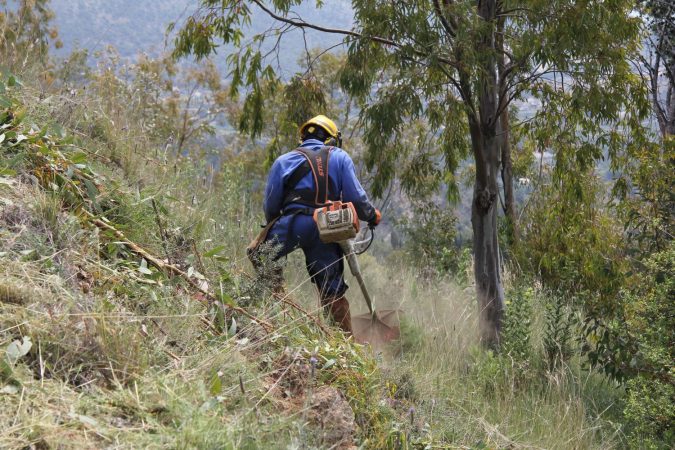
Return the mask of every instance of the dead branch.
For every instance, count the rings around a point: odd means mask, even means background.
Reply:
[[[176,266],[172,264],[165,263],[135,243],[131,241],[119,230],[104,221],[93,216],[92,214],[85,210],[85,214],[93,224],[102,229],[112,232],[116,238],[132,251],[145,259],[154,266],[165,273],[170,273],[178,276],[182,278],[194,289],[203,294],[210,303],[222,303],[214,295]],[[238,306],[223,304],[224,307],[237,312],[258,324],[267,332],[271,332],[274,328],[271,324],[261,319],[256,317],[244,309]],[[213,326],[206,318],[202,318],[214,332]]]

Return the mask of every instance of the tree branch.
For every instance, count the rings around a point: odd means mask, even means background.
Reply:
[[[507,79],[513,71],[523,66],[527,61],[532,53],[528,53],[516,62],[513,58],[513,55],[510,55],[505,49],[501,51],[508,56],[511,61],[505,65],[503,73],[501,79]]]
[[[294,20],[277,14],[266,6],[259,0],[251,0],[260,8],[271,17],[276,20],[300,28],[307,28],[312,29],[326,33],[337,34],[359,38],[382,44],[391,46],[399,49],[403,49],[404,45],[390,39],[377,36],[367,36],[352,30],[339,29],[326,27],[309,23],[302,20]],[[453,67],[457,67],[457,63],[445,57],[438,57],[439,61]],[[419,56],[426,57],[430,56],[429,54],[417,49],[413,49],[414,53]]]
[[[508,10],[502,11],[497,12],[496,16],[497,18],[509,16],[514,16],[514,13],[521,12],[531,13],[533,10],[528,8],[524,8],[520,7],[522,8],[513,8]]]
[[[444,16],[439,0],[433,0],[434,10],[442,25],[445,30],[451,38],[456,38],[456,24],[451,24],[448,19]]]
[[[661,59],[661,55],[657,48],[655,51],[655,60],[653,65],[649,64],[647,67],[650,80],[650,89],[652,96],[652,101],[655,114],[660,128],[661,134],[665,136],[666,122],[666,114],[659,102],[658,93],[659,95],[658,82]],[[660,46],[664,36],[661,36],[659,44]]]

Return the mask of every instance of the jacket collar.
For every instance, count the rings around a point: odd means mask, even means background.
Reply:
[[[324,146],[324,143],[317,139],[308,139],[304,141],[303,141],[301,145],[301,147],[311,147]]]

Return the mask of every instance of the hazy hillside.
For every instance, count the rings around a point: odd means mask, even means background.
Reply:
[[[123,57],[132,57],[140,52],[159,51],[165,49],[165,35],[168,24],[172,22],[180,22],[196,9],[198,2],[191,0],[164,0],[160,1],[148,0],[52,0],[52,8],[56,14],[55,22],[58,28],[64,45],[56,54],[64,55],[76,48],[85,48],[91,51],[103,50],[108,44],[114,46]],[[350,2],[338,0],[318,11],[309,3],[297,8],[298,16],[307,21],[342,28],[350,28],[353,18]],[[282,43],[280,66],[287,70],[293,67],[305,44],[301,33],[295,32]],[[317,47],[327,47],[339,43],[342,38],[322,36],[315,32],[308,31],[306,35],[307,44],[310,48]],[[261,32],[267,29],[271,22],[262,11],[258,10],[254,13],[252,34]],[[231,49],[223,48],[216,59],[221,67],[224,68],[224,58]]]

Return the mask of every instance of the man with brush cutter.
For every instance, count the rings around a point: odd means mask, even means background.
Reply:
[[[273,164],[269,173],[264,198],[264,210],[267,224],[260,234],[249,246],[247,252],[258,272],[262,270],[260,245],[265,242],[277,244],[281,247],[273,257],[277,260],[301,247],[305,256],[307,271],[318,290],[322,306],[328,310],[335,323],[348,334],[352,332],[349,304],[344,295],[347,288],[344,278],[343,250],[337,242],[326,243],[321,240],[316,220],[315,210],[332,205],[343,205],[342,208],[349,207],[355,221],[354,228],[358,229],[358,219],[366,221],[371,228],[377,226],[382,215],[372,204],[356,176],[354,165],[349,155],[342,148],[341,133],[334,122],[324,115],[319,115],[309,120],[299,128],[301,143],[299,147],[277,158]],[[279,268],[273,273],[276,291],[282,291],[283,276]]]

